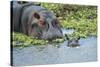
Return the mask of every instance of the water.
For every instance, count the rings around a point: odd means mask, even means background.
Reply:
[[[72,34],[74,31],[74,29],[62,29],[63,35],[66,34]]]
[[[73,48],[67,47],[67,41],[62,42],[64,43],[54,44],[43,45],[37,46],[31,46],[23,48],[13,48],[13,65],[15,66],[19,66],[34,65],[49,64],[57,64],[61,63],[59,64],[66,63],[83,62],[96,61],[97,59],[97,38],[95,37],[86,37],[88,38],[83,39],[85,38],[81,38],[79,41],[79,42],[81,46],[78,48]]]

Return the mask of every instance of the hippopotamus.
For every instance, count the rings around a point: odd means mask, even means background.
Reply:
[[[14,1],[10,3],[12,4],[11,7],[11,13],[12,21],[11,19],[13,26],[13,31],[22,33],[27,35],[33,38],[35,37],[43,39],[47,39],[50,40],[54,38],[59,38],[63,37],[62,31],[60,27],[59,22],[56,16],[51,12],[45,8],[41,6],[35,5],[31,3],[19,4],[18,5],[17,1]]]
[[[69,38],[67,34],[65,34],[66,40],[68,40],[68,42],[67,46],[70,47],[77,47],[81,45],[79,43],[80,37],[76,38]]]

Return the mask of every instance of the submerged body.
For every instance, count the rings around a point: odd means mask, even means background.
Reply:
[[[57,19],[55,15],[54,17],[54,14],[44,8],[40,6],[35,6],[31,3],[30,5],[30,3],[22,4],[22,5],[17,3],[13,3],[12,8],[12,17],[13,27],[13,31],[20,32],[32,37],[36,37],[44,39],[51,39],[61,37],[63,36],[62,32],[59,25],[59,21]]]

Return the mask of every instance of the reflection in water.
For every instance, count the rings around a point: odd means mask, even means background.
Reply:
[[[23,48],[13,48],[13,62],[14,66],[31,65],[47,64],[51,64],[66,63],[81,62],[96,61],[97,59],[97,41],[96,37],[86,37],[88,38],[83,39],[85,38],[81,38],[79,41],[79,42],[81,46],[78,48],[73,48],[67,47],[67,41],[62,42],[64,43],[54,44],[42,45],[38,46],[40,45],[36,46],[31,46]]]

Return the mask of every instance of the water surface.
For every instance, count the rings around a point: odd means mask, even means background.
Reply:
[[[96,61],[97,59],[97,39],[98,38],[94,37],[90,36],[92,37],[88,37],[84,39],[85,38],[81,38],[79,41],[79,44],[82,45],[78,48],[71,48],[67,46],[67,41],[62,42],[64,43],[55,44],[51,44],[36,46],[31,46],[23,48],[13,48],[13,65],[16,66],[32,65],[36,65],[47,64],[56,64],[61,63],[59,64],[66,63],[70,63],[83,62]]]

